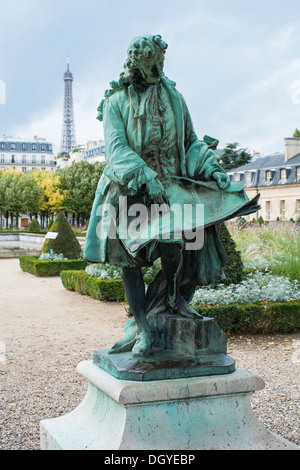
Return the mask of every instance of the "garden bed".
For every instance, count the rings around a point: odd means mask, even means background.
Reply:
[[[221,329],[226,332],[239,333],[286,333],[300,330],[300,300],[290,300],[292,301],[264,302],[247,303],[245,304],[238,303],[223,305],[207,305],[193,304],[193,308],[204,316],[212,317],[216,319]],[[125,301],[125,294],[122,281],[121,279],[100,279],[89,275],[83,270],[77,271],[62,271],[60,275],[64,286],[68,290],[75,291],[83,295],[88,295],[95,299],[105,301]],[[152,279],[147,277],[144,281],[148,284]]]
[[[21,256],[19,259],[21,269],[24,271],[39,277],[56,276],[60,275],[61,271],[76,270],[80,270],[85,269],[88,263],[83,260],[69,260],[49,261],[45,261],[39,260],[39,256]]]

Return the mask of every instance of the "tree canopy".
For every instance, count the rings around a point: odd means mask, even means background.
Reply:
[[[36,218],[38,214],[47,221],[51,217],[61,211],[68,215],[73,217],[74,222],[84,224],[89,217],[91,211],[95,193],[99,179],[105,167],[105,163],[96,163],[92,165],[86,162],[79,162],[63,169],[60,169],[55,172],[51,171],[43,171],[35,170],[24,173],[10,169],[4,170],[0,172],[0,213],[6,220],[8,226],[8,220],[27,214]]]
[[[242,148],[238,149],[239,143],[235,142],[227,145],[223,151],[220,157],[220,163],[223,169],[226,171],[242,166],[250,162],[253,156],[247,152],[247,149]]]
[[[297,129],[299,128],[296,128],[293,135],[294,138],[300,138],[300,130]]]

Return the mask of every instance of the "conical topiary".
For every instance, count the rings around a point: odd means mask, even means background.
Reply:
[[[54,222],[54,221],[51,217],[51,221],[50,219],[48,226],[47,228],[49,232],[51,228]]]
[[[229,258],[229,264],[223,268],[226,278],[223,283],[227,285],[232,284],[237,284],[241,282],[244,277],[243,264],[241,253],[236,249],[236,245],[230,234],[230,233],[225,224],[226,223],[221,223],[219,229],[220,227],[220,238],[227,254]]]
[[[56,232],[59,234],[55,240],[51,239],[51,249],[57,254],[63,254],[65,258],[72,259],[78,259],[81,254],[81,247],[69,223],[63,213],[64,212],[60,212],[56,219],[51,227],[51,232]],[[49,240],[46,238],[41,253],[48,253],[49,249]]]
[[[32,219],[28,226],[27,231],[30,233],[39,233],[41,232],[41,228],[37,220],[36,219]]]

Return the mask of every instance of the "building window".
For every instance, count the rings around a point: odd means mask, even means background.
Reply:
[[[53,151],[52,150],[52,144],[49,144],[49,152]]]
[[[35,151],[36,151],[36,144],[32,144],[32,150]]]
[[[271,203],[270,201],[266,201],[266,220],[270,221],[271,219]]]
[[[45,144],[42,144],[41,147],[41,151],[44,152],[45,150]]]
[[[266,170],[266,184],[269,185],[271,184],[272,180],[272,172],[268,170],[267,172]]]
[[[45,171],[45,167],[42,167],[41,170],[44,171]]]
[[[5,149],[5,144],[3,143],[1,143],[0,147],[2,150]]]
[[[280,202],[280,215],[282,221],[286,220],[286,202],[287,201],[283,200],[281,201]]]
[[[300,167],[297,167],[296,172],[296,178],[297,182],[300,182]]]
[[[45,164],[45,156],[41,156],[41,164]]]
[[[15,146],[16,147],[14,143],[12,143],[10,147],[11,150],[15,150]]]
[[[25,173],[26,173],[27,169],[26,167],[22,167],[22,172]]]
[[[299,218],[300,218],[300,199],[298,200],[296,200],[296,217]]]
[[[5,162],[5,157],[3,153],[0,158],[0,162],[3,163]]]
[[[247,172],[245,175],[246,181],[246,186],[250,186],[252,181],[252,176],[251,172]]]
[[[22,158],[22,162],[23,164],[26,163],[26,155],[23,155]]]
[[[281,184],[285,184],[287,181],[287,171],[286,169],[282,169],[280,173],[281,183]]]
[[[26,145],[24,142],[22,145],[22,150],[26,150]]]
[[[36,164],[36,157],[34,154],[32,157],[32,164]]]
[[[11,163],[15,163],[15,155],[11,155]]]

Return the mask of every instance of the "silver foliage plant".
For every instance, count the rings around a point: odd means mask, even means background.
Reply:
[[[228,286],[220,286],[217,288],[201,288],[197,289],[191,302],[192,305],[201,304],[209,305],[214,304],[226,305],[233,303],[250,303],[270,301],[283,301],[300,299],[300,284],[297,280],[292,281],[285,277],[273,275],[269,273],[256,272],[248,277],[239,284],[232,284]]]
[[[63,254],[56,254],[51,248],[50,253],[42,253],[39,258],[39,260],[44,261],[65,261],[69,259],[67,258],[65,258]]]

